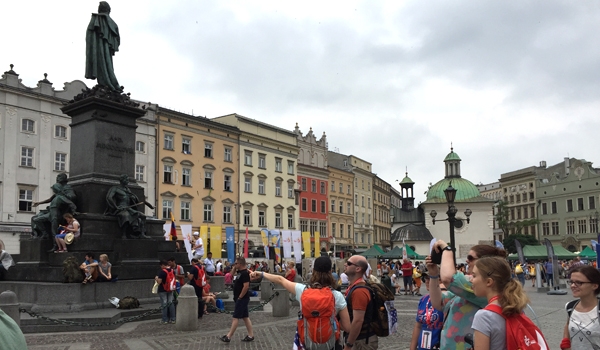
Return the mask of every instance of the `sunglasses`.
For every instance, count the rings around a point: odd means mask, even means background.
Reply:
[[[479,258],[476,258],[471,255],[467,255],[467,261],[471,262],[476,260]]]
[[[358,266],[358,265],[352,262],[348,261],[346,261],[346,265],[349,266],[353,266],[351,265],[357,266]]]
[[[574,284],[575,286],[580,287],[584,284],[590,283],[590,284],[593,282],[587,282],[577,281],[567,280],[567,284],[570,285]]]

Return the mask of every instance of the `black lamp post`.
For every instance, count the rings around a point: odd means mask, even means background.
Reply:
[[[448,188],[444,191],[445,195],[448,205],[447,218],[440,221],[448,221],[450,230],[450,245],[454,251],[453,257],[454,259],[454,264],[456,267],[456,254],[455,231],[455,227],[459,224],[458,228],[462,227],[462,219],[456,219],[456,215],[458,211],[454,204],[455,199],[457,191],[450,183]],[[467,223],[470,223],[470,216],[473,212],[469,209],[466,209],[464,213],[465,214]],[[435,225],[437,213],[434,209],[429,213],[433,220],[433,224]]]

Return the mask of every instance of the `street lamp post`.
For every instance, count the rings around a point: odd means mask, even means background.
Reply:
[[[458,222],[462,223],[462,219],[457,219],[456,215],[458,211],[454,203],[456,196],[457,189],[453,188],[451,182],[448,188],[444,191],[447,202],[448,203],[447,218],[442,220],[436,220],[439,221],[449,221],[450,237],[450,245],[454,251],[453,258],[455,267],[456,265],[456,251],[455,232],[455,228]],[[470,216],[473,212],[469,209],[466,209],[464,213],[465,214],[467,223],[470,223]],[[434,209],[429,213],[433,220],[433,224],[435,225],[437,213]]]

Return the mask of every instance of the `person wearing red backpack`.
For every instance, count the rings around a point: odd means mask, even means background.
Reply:
[[[174,272],[165,260],[160,260],[160,269],[155,277],[155,280],[158,285],[158,294],[161,302],[162,316],[160,324],[175,323],[176,319],[175,307],[173,303],[173,293],[176,289],[176,280]]]
[[[333,344],[325,345],[332,336],[339,341],[340,329],[348,331],[350,326],[350,320],[345,299],[342,293],[336,290],[337,284],[333,277],[332,270],[332,263],[329,257],[323,256],[315,259],[312,274],[308,286],[301,283],[292,282],[280,275],[276,275],[258,271],[252,273],[251,278],[255,280],[262,278],[282,286],[293,295],[300,304],[300,311],[293,349],[310,349],[308,342],[313,342],[313,346],[319,348],[333,349]],[[319,322],[323,325],[327,325],[321,333],[312,332],[314,324]],[[315,311],[319,313],[318,318],[310,315]],[[335,320],[336,314],[339,318],[339,322]]]
[[[473,319],[474,345],[474,350],[504,349],[511,350],[548,350],[548,345],[540,330],[523,312],[529,300],[521,284],[511,277],[511,267],[505,259],[498,257],[484,257],[477,260],[472,272],[472,286],[474,294],[479,297],[485,297],[488,301],[488,305],[476,313]]]
[[[198,318],[202,318],[204,314],[203,288],[206,284],[206,276],[203,268],[200,262],[196,257],[191,260],[192,267],[187,274],[190,285],[194,287],[195,293],[198,299]]]

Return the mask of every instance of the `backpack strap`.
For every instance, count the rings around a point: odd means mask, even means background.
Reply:
[[[569,302],[565,305],[565,309],[567,312],[569,317],[571,317],[573,311],[580,300],[578,299],[576,299]],[[600,304],[600,299],[599,301],[599,306]],[[600,306],[599,307],[600,309]]]
[[[347,305],[349,312],[352,308],[351,295],[354,290],[358,288],[364,288],[369,290],[371,298],[367,307],[367,310],[365,310],[365,318],[363,322],[363,327],[365,323],[368,324],[368,328],[366,340],[368,344],[368,339],[372,334],[372,329],[371,323],[373,320],[373,312],[375,312],[375,297],[373,289],[367,284],[363,285],[356,285],[351,288],[346,297]],[[359,333],[359,338],[363,330],[362,327]],[[369,309],[372,311],[369,313]]]
[[[483,309],[486,310],[491,311],[502,316],[505,320],[506,318],[506,317],[502,312],[502,307],[499,305],[493,304],[489,304]]]

